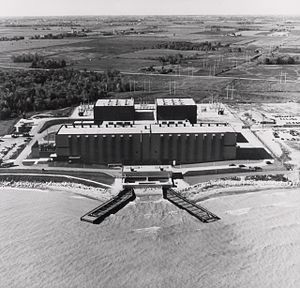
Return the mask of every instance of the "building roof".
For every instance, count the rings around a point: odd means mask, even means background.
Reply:
[[[134,106],[134,99],[132,98],[130,99],[98,99],[95,105],[96,106],[104,106],[108,107],[119,106]]]
[[[192,105],[196,105],[195,101],[191,98],[160,98],[156,99],[157,106],[179,106]]]
[[[81,126],[63,125],[60,129],[57,134],[60,135],[103,135],[108,134],[106,135],[117,134],[131,134],[150,133],[150,130],[145,129],[145,127],[140,125],[126,126],[125,127],[119,126],[115,127],[113,126],[109,126],[107,127],[102,125],[100,126],[95,125]]]
[[[123,125],[108,125],[104,124],[100,125],[63,125],[58,132],[58,135],[94,135],[129,134],[146,134],[150,133],[155,134],[185,134],[218,133],[235,132],[233,128],[229,126],[215,126],[208,126],[206,125],[202,126],[198,124],[193,125],[189,123],[188,124],[168,125],[149,124],[143,125],[139,124]]]
[[[231,132],[235,132],[233,128],[230,126],[210,126],[204,125],[206,126],[202,126],[198,124],[193,125],[190,124],[186,125],[171,126],[164,125],[160,125],[162,126],[156,125],[151,125],[151,132],[154,134],[168,134],[166,133],[173,134],[195,134],[200,133],[198,134],[209,133],[220,133]]]

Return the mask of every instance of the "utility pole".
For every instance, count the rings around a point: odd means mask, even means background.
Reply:
[[[250,63],[250,55],[247,54],[249,53],[245,52],[245,59],[246,63]]]
[[[280,74],[280,78],[279,82],[281,85],[282,81],[282,76],[283,74],[281,70]]]
[[[174,81],[174,95],[176,95],[176,81]]]
[[[203,68],[206,68],[208,65],[208,59],[203,59]]]
[[[229,94],[230,86],[226,86],[226,99],[229,99]]]
[[[287,73],[285,71],[284,75],[285,83],[284,81],[285,85],[287,81]]]
[[[188,67],[188,76],[192,76],[193,78],[193,68],[192,67]]]
[[[233,98],[234,94],[234,92],[236,89],[235,90],[233,85],[231,89],[231,100],[235,99]]]
[[[285,71],[284,74],[281,70],[280,77],[280,81],[279,79],[280,84],[283,83],[283,80],[285,84],[287,81],[287,74]]]
[[[268,82],[269,86],[269,91],[272,91],[272,82]]]
[[[229,91],[231,91],[231,100],[233,100],[234,96],[234,91],[236,90],[233,85],[231,86],[227,86],[226,89],[227,95],[227,99],[229,99]]]
[[[176,81],[170,81],[169,84],[169,95],[176,95]]]

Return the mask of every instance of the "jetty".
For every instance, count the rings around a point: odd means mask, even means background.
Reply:
[[[136,197],[133,189],[125,189],[120,192],[114,197],[107,201],[103,203],[99,206],[88,212],[81,217],[80,220],[83,221],[95,224],[99,224],[106,218],[112,214],[114,214],[124,207],[130,202],[135,200]]]
[[[220,220],[220,218],[202,206],[199,205],[192,202],[181,195],[177,192],[170,188],[163,188],[163,198],[166,199],[178,207],[187,211],[187,212],[201,221],[205,223],[213,222],[219,220]]]

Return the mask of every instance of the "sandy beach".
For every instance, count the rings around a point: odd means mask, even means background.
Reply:
[[[289,179],[284,176],[260,176],[260,178],[256,180],[252,179],[248,179],[244,177],[239,177],[219,179],[204,182],[177,189],[180,193],[189,199],[195,202],[200,202],[208,199],[231,195],[246,194],[255,192],[270,191],[278,189],[285,189],[285,190],[298,188],[300,187],[300,183],[298,179]]]
[[[52,191],[56,191],[67,192],[76,194],[102,201],[106,201],[118,192],[118,189],[115,189],[115,187],[105,189],[98,187],[88,186],[83,184],[68,182],[53,182],[19,181],[0,181],[0,191],[5,188],[7,189],[11,188],[28,189],[34,189]]]

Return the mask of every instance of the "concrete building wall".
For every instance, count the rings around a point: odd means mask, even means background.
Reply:
[[[203,151],[204,151],[203,148],[203,141],[204,135],[202,134],[196,134],[199,136],[196,136],[196,161],[194,162],[204,162]]]
[[[223,150],[224,152],[223,156],[223,160],[232,160],[236,159],[236,147],[230,146],[224,146]]]
[[[236,154],[237,152],[236,158],[240,160],[247,160],[251,159],[252,160],[266,159],[270,159],[274,158],[262,147],[258,147],[244,148],[237,147]]]
[[[236,133],[224,133],[224,146],[226,146],[235,145],[237,141],[237,137]]]
[[[192,123],[196,123],[197,121],[197,106],[195,105],[174,106],[169,106],[157,105],[156,108],[157,120],[183,120],[187,119]]]
[[[103,122],[104,121],[134,121],[135,113],[135,111],[134,106],[94,106],[94,120],[95,124],[99,124]]]
[[[76,157],[80,156],[83,162],[88,163],[108,164],[111,163],[121,163],[130,165],[137,164],[171,164],[174,160],[179,164],[225,160],[236,159],[236,144],[234,140],[236,137],[234,132],[227,132],[225,133],[188,133],[168,133],[162,134],[158,133],[134,134],[118,134],[96,135],[89,134],[83,135],[69,135],[65,134],[56,136],[56,152],[59,158],[64,158],[71,156]]]
[[[151,156],[151,161],[155,164],[159,163],[160,159],[160,134],[155,134],[151,135],[151,148],[150,152]]]

